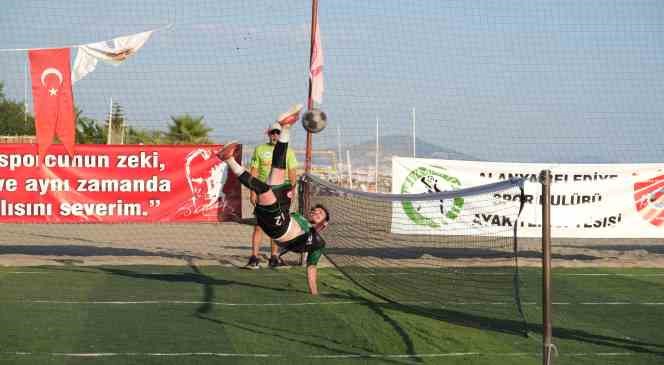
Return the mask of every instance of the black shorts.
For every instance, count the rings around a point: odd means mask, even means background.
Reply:
[[[271,188],[276,197],[281,209],[286,211],[290,211],[291,204],[293,199],[287,195],[291,192],[292,186],[290,183],[285,183],[280,185],[271,186]]]
[[[254,212],[258,224],[261,228],[270,238],[275,239],[281,237],[287,232],[291,218],[288,208],[283,209],[278,201],[268,206],[256,205]]]

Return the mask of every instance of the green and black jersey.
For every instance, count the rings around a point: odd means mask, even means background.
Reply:
[[[307,261],[307,265],[317,265],[324,251],[325,243],[323,239],[318,234],[308,220],[299,213],[291,213],[291,218],[298,224],[305,233],[287,242],[283,242],[286,250],[296,252],[308,252]]]

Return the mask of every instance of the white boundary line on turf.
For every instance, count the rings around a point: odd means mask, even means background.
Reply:
[[[642,305],[664,305],[664,302],[641,302],[637,303],[627,302],[581,302],[580,305],[631,305],[635,304]]]
[[[664,273],[641,274],[632,274],[610,273],[555,273],[552,275],[557,276],[605,276],[628,277],[664,277]]]
[[[199,356],[222,357],[240,357],[263,358],[282,358],[286,357],[297,358],[320,359],[375,358],[425,358],[448,357],[515,357],[528,356],[541,357],[540,353],[517,352],[509,353],[458,352],[414,354],[341,354],[319,355],[301,355],[279,354],[253,353],[228,353],[210,352],[154,353],[142,353],[134,352],[120,353],[116,352],[100,353],[60,353],[2,352],[1,355],[26,356],[39,356],[68,357],[117,357],[121,356],[166,357],[188,357]],[[590,352],[588,353],[564,353],[559,356],[566,357],[585,357],[626,356],[633,356],[639,354],[628,352]]]
[[[552,302],[553,305],[634,305],[655,306],[664,305],[664,302]],[[541,303],[535,302],[522,302],[523,305],[538,305]],[[511,303],[505,303],[508,304],[513,304]]]
[[[579,276],[602,277],[664,277],[664,273],[640,274],[603,273],[553,273],[553,276]],[[417,275],[421,275],[421,273],[413,272],[398,272],[394,273],[355,273],[351,276],[398,276]],[[497,272],[464,272],[462,267],[459,273],[463,275],[488,276],[513,276],[515,273]],[[453,267],[445,269],[452,274],[454,273]],[[521,275],[529,276],[529,274],[527,273]],[[342,276],[344,275],[336,274],[334,276]],[[538,274],[534,274],[537,275],[542,275]]]
[[[70,304],[93,305],[136,305],[167,304],[200,305],[204,304],[221,306],[236,307],[281,307],[304,306],[329,305],[352,305],[359,304],[364,305],[371,302],[365,301],[336,301],[314,302],[282,303],[242,303],[220,302],[193,301],[179,300],[156,300],[134,301],[77,301],[55,300],[20,300],[18,301],[0,301],[0,303],[35,304]],[[664,306],[664,302],[553,302],[552,305],[590,305],[597,306],[606,305],[610,306],[627,305],[652,306]],[[402,304],[410,305],[425,304],[438,304],[443,306],[466,305],[488,305],[493,306],[516,305],[512,302],[446,302],[442,303],[424,302],[403,302]],[[523,305],[538,305],[541,303],[535,302],[522,302]],[[388,303],[386,302],[377,302],[380,303]]]
[[[53,272],[25,271],[12,271],[4,272],[0,271],[0,275],[5,274],[9,275],[32,274],[53,274]],[[151,272],[147,273],[142,273],[148,275],[165,275],[182,274],[182,272]],[[264,272],[259,275],[262,277],[284,277],[280,272],[274,273]],[[116,275],[111,273],[95,272],[91,271],[90,273],[93,273],[111,276]],[[252,272],[249,270],[242,270],[246,272]],[[283,270],[284,272],[287,270]]]
[[[640,274],[603,273],[553,273],[554,276],[577,276],[600,277],[664,277],[664,273]],[[419,273],[403,272],[398,272],[396,273],[365,273],[353,274],[356,276],[390,276],[413,275],[419,275]],[[462,272],[462,274],[471,275],[483,275],[492,276],[501,275],[510,276],[514,275],[513,273],[497,272],[476,273],[468,272]],[[38,271],[8,271],[3,273],[5,274],[52,274],[52,272]],[[281,276],[281,274],[262,273],[261,276]],[[147,274],[153,275],[168,274],[168,272],[151,272]],[[345,275],[339,274],[332,274],[332,276],[338,277],[342,277]],[[450,272],[454,271],[447,268]],[[1,270],[0,274],[3,274]]]
[[[208,304],[222,306],[253,307],[268,307],[273,306],[277,307],[286,306],[304,306],[327,305],[365,304],[368,302],[362,301],[338,301],[316,302],[282,303],[240,303],[218,302],[196,301],[168,300],[157,301],[153,300],[147,301],[70,301],[48,300],[29,300],[25,301],[16,301],[13,303],[47,304],[80,304],[103,305],[130,305],[153,304],[196,304],[194,305]]]

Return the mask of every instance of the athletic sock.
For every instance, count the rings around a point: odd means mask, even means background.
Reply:
[[[290,126],[284,126],[281,131],[279,135],[278,141],[283,143],[287,143],[289,142],[290,132]]]
[[[237,162],[234,158],[231,158],[225,161],[227,164],[231,169],[235,175],[239,176],[246,172],[246,169]]]
[[[238,176],[241,183],[248,188],[253,191],[259,194],[265,193],[269,190],[269,186],[263,182],[254,177],[253,177],[249,172],[245,171]]]

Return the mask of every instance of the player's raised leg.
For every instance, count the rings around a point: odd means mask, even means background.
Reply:
[[[290,138],[290,127],[299,119],[299,115],[302,108],[302,104],[297,104],[292,107],[286,112],[282,114],[277,118],[277,122],[282,126],[282,129],[273,151],[270,174],[268,178],[268,185],[273,186],[284,184],[286,177],[286,160],[289,140]],[[261,200],[260,195],[258,198],[258,203],[262,205],[268,204],[266,200]]]
[[[217,156],[227,164],[232,172],[236,175],[242,184],[258,194],[259,204],[266,205],[274,204],[277,200],[269,185],[252,176],[248,171],[235,160],[234,156],[239,144],[235,142],[230,142],[225,144],[217,154]]]

